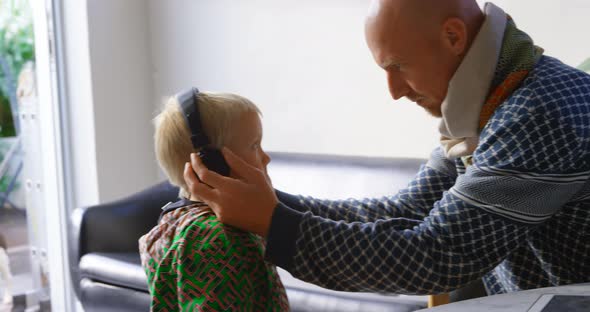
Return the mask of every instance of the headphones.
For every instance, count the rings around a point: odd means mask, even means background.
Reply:
[[[202,126],[199,110],[198,95],[200,91],[196,88],[190,88],[179,93],[175,96],[179,104],[186,122],[191,132],[191,141],[194,148],[199,150],[198,155],[207,168],[220,174],[229,177],[230,169],[221,152],[217,149],[210,147],[210,141],[206,135]]]

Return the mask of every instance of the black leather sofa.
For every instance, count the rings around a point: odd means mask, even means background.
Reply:
[[[146,233],[155,225],[162,206],[178,197],[178,189],[162,182],[138,193],[114,202],[76,209],[72,217],[72,231],[70,256],[71,274],[77,295],[86,311],[149,311],[149,297],[145,275],[140,265],[137,242],[140,236]],[[272,160],[269,166],[269,173],[276,188],[290,193],[310,195],[323,198],[332,198],[378,196],[392,193],[407,183],[424,161],[420,159],[376,158],[271,153]],[[426,307],[426,297],[339,292],[327,290],[295,279],[285,271],[279,270],[293,311],[412,311]]]

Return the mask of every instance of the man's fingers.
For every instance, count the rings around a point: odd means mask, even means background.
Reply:
[[[260,171],[256,168],[247,163],[242,159],[233,153],[229,148],[223,147],[222,151],[224,158],[233,172],[247,181],[251,181],[259,176]]]
[[[191,153],[191,165],[196,174],[198,179],[203,183],[213,188],[218,189],[231,185],[232,179],[223,176],[214,171],[210,170],[205,166],[200,158],[196,153]]]
[[[183,176],[189,190],[191,194],[193,194],[198,197],[206,201],[215,200],[217,195],[214,189],[211,188],[200,181],[192,168],[190,163],[187,162],[185,165]]]

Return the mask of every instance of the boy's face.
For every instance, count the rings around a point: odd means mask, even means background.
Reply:
[[[258,113],[254,112],[245,112],[232,126],[231,131],[232,133],[227,143],[227,147],[238,156],[242,158],[247,163],[261,170],[266,173],[266,169],[267,165],[270,161],[270,157],[263,150],[261,146],[262,134],[262,125]],[[232,172],[230,176],[235,177]]]

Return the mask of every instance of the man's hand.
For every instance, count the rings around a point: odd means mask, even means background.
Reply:
[[[222,153],[233,174],[239,176],[239,179],[222,176],[215,172],[207,169],[195,152],[191,156],[191,164],[187,163],[184,170],[184,179],[187,184],[189,192],[206,202],[212,209],[221,222],[265,237],[268,231],[273,212],[278,202],[275,192],[265,172],[248,164],[228,149],[223,147]]]

